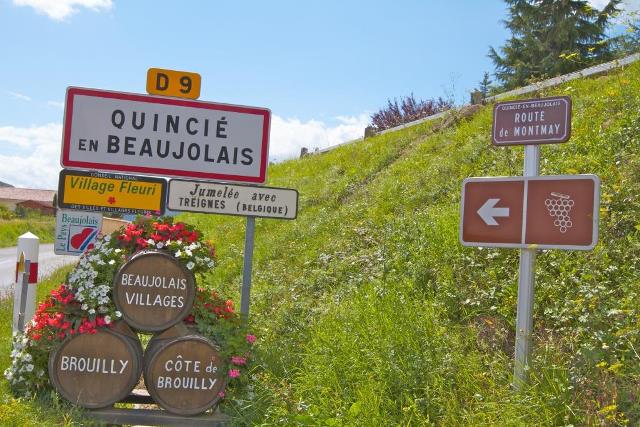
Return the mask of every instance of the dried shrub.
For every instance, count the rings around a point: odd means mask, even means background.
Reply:
[[[452,108],[453,103],[440,97],[436,100],[432,99],[428,100],[416,100],[413,94],[409,96],[402,97],[399,102],[397,98],[392,101],[389,99],[386,106],[371,116],[372,121],[371,125],[378,131],[390,128],[421,119]]]

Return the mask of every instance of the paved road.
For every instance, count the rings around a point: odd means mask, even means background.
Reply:
[[[42,280],[58,268],[67,264],[73,263],[78,260],[78,256],[72,256],[56,255],[53,251],[53,244],[41,244],[39,248],[39,268],[38,281]],[[0,248],[0,293],[5,293],[14,286],[17,251],[16,247],[9,248]]]

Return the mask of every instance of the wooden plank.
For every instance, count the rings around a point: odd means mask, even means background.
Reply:
[[[127,424],[149,426],[164,426],[225,427],[229,424],[231,420],[228,416],[218,412],[211,414],[190,417],[175,415],[162,410],[142,409],[125,409],[108,408],[91,410],[86,412],[87,416],[105,423],[120,425]]]

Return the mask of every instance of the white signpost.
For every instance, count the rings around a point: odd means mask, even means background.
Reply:
[[[58,255],[80,255],[88,249],[96,240],[97,236],[101,229],[102,225],[102,213],[98,212],[88,212],[73,210],[68,210],[58,209],[56,220],[56,227],[54,249],[54,253]]]
[[[297,213],[298,191],[291,189],[270,187],[237,185],[196,181],[174,180],[169,181],[168,208],[172,210],[193,212],[248,216],[269,218],[296,219]]]
[[[268,163],[269,130],[271,113],[268,109],[91,89],[71,87],[67,89],[61,161],[62,167],[122,172],[132,172],[141,174],[252,183],[265,183]]]

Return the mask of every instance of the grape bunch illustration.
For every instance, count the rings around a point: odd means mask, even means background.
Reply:
[[[551,198],[548,198],[544,201],[550,216],[555,218],[554,222],[554,226],[559,227],[560,233],[565,233],[573,226],[569,213],[574,205],[574,202],[569,195],[553,192],[550,193]]]

